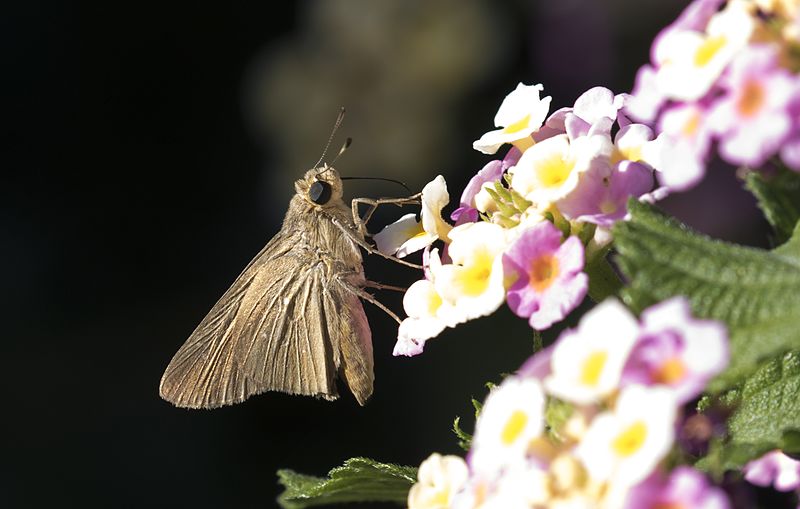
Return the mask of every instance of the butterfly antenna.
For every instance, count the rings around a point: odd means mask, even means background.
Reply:
[[[331,143],[336,133],[344,118],[346,108],[342,107],[338,115],[328,140],[322,153],[319,159],[313,167],[317,168],[324,158]],[[343,147],[342,151],[345,149]]]
[[[338,158],[347,150],[352,143],[352,138],[348,137],[345,141],[344,143],[337,154],[331,162],[332,166]]]
[[[341,180],[373,180],[389,182],[397,184],[403,187],[409,194],[413,194],[409,187],[406,184],[399,180],[389,178],[377,177],[355,176],[346,176],[344,177],[340,177]]]

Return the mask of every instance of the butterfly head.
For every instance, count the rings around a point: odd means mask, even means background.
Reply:
[[[295,181],[295,186],[296,192],[312,205],[323,207],[341,201],[343,191],[341,178],[338,173],[334,168],[324,164],[322,167],[315,168],[307,171],[302,178]]]

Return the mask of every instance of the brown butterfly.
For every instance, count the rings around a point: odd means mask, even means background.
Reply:
[[[383,203],[418,203],[418,196],[399,199],[355,199],[349,209],[342,200],[342,179],[334,168],[324,165],[307,171],[298,181],[281,229],[249,264],[201,322],[169,363],[161,379],[160,396],[178,407],[213,408],[245,401],[249,396],[267,391],[278,391],[333,400],[338,397],[335,380],[339,374],[362,406],[373,391],[373,362],[371,333],[360,298],[374,303],[399,321],[397,317],[365,291],[365,287],[403,290],[365,280],[359,247],[380,254],[364,240],[366,222],[376,207]],[[357,214],[360,202],[371,206],[363,220]]]

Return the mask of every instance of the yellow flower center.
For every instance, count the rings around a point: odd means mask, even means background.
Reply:
[[[574,167],[575,161],[569,159],[565,160],[560,155],[556,154],[541,162],[537,169],[539,180],[543,186],[548,188],[557,187],[563,184],[569,177]]]
[[[419,222],[410,227],[404,232],[406,237],[409,239],[422,237],[426,235],[426,233],[421,222]]]
[[[448,507],[450,503],[450,489],[443,489],[443,490],[435,492],[435,494],[428,499],[428,507],[434,508],[443,507]]]
[[[745,117],[750,117],[755,115],[759,110],[763,104],[765,97],[764,89],[760,83],[754,80],[748,80],[743,88],[742,93],[738,100],[737,107],[741,115]]]
[[[703,67],[709,63],[719,51],[719,50],[723,48],[727,42],[726,37],[721,35],[719,36],[707,38],[697,49],[694,56],[694,64],[698,67]]]
[[[527,128],[530,120],[530,113],[521,119],[507,126],[503,129],[503,133],[510,134],[516,133],[521,131],[526,128]]]
[[[477,253],[473,260],[473,264],[460,269],[456,277],[456,283],[459,287],[461,293],[468,296],[476,296],[482,294],[488,286],[492,268],[493,260],[490,254],[486,252]]]
[[[647,436],[647,427],[643,421],[636,421],[625,429],[613,440],[612,445],[613,450],[618,456],[627,457],[637,452],[643,444]]]
[[[678,502],[656,502],[654,505],[650,506],[653,509],[688,509],[687,506],[682,503]]]
[[[435,292],[431,292],[429,295],[428,304],[428,311],[429,315],[434,316],[439,308],[442,304],[442,299],[439,294]]]
[[[608,356],[607,352],[603,351],[597,351],[599,352],[594,352],[587,357],[582,366],[580,381],[583,385],[591,386],[595,386],[598,382]]]
[[[672,357],[661,364],[654,374],[654,381],[661,384],[671,385],[683,379],[686,372],[685,366],[679,357]]]
[[[507,290],[519,279],[520,275],[516,271],[512,270],[507,270],[509,271],[504,271],[503,284],[505,289]]]
[[[610,200],[606,200],[601,203],[600,207],[600,211],[604,214],[611,214],[617,211],[617,204]]]
[[[553,282],[559,274],[559,262],[557,258],[551,255],[544,255],[533,260],[530,268],[529,285],[536,291],[540,293],[548,288]]]
[[[515,410],[508,419],[501,433],[501,441],[504,445],[508,446],[517,440],[524,429],[528,421],[528,417],[527,414],[520,410]]]
[[[699,112],[693,112],[688,119],[681,130],[681,132],[684,137],[691,138],[695,135],[698,129],[700,121],[700,116]]]

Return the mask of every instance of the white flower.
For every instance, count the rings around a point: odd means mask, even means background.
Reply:
[[[449,234],[451,242],[447,251],[453,263],[443,265],[438,268],[431,266],[436,292],[450,305],[440,311],[440,315],[450,327],[465,321],[490,314],[500,307],[506,297],[503,276],[502,254],[506,247],[506,231],[498,225],[485,222],[463,224],[453,229]]]
[[[475,434],[473,439],[470,463],[472,470],[480,475],[491,477],[496,476],[503,467],[518,466],[526,462],[526,453],[532,441],[542,434],[544,427],[545,394],[539,381],[533,378],[507,377],[503,383],[492,391],[487,398],[476,423]]]
[[[652,166],[655,161],[651,157],[651,149],[653,138],[653,132],[648,126],[641,124],[630,124],[620,129],[615,137],[614,144],[614,152],[611,159],[613,163],[625,160],[636,162],[642,161]]]
[[[587,404],[596,402],[612,394],[618,387],[624,365],[635,342],[639,331],[638,323],[627,309],[616,300],[610,299],[601,303],[583,316],[577,328],[563,332],[554,347],[551,363],[551,374],[543,381],[548,392],[563,400],[579,404]]]
[[[461,457],[449,455],[445,457],[435,452],[421,464],[418,471],[418,482],[410,490],[408,496],[408,509],[444,509],[449,508],[454,495],[459,490],[466,484],[469,474],[467,466]]]
[[[580,174],[590,169],[592,165],[608,161],[613,152],[613,145],[608,135],[596,135],[580,137],[571,141],[566,134],[560,134],[539,142],[524,152],[513,171],[511,187],[529,200],[541,206],[554,202],[566,196],[578,186]]]
[[[441,211],[449,203],[449,196],[444,178],[440,175],[425,186],[422,191],[421,204],[421,222],[416,220],[415,214],[407,214],[394,223],[387,226],[380,232],[373,237],[376,243],[378,250],[386,254],[396,254],[400,258],[425,248],[438,239],[446,239],[451,226],[444,221],[441,216]]]
[[[541,127],[547,115],[551,100],[550,96],[540,99],[539,94],[543,89],[543,85],[539,84],[530,86],[519,83],[516,89],[506,96],[497,113],[494,120],[495,126],[501,128],[486,133],[473,143],[473,148],[485,154],[495,154],[500,146],[506,143],[511,143],[529,137]]]
[[[659,66],[654,80],[662,94],[670,99],[692,101],[700,98],[705,95],[737,52],[746,45],[754,28],[754,22],[746,3],[737,1],[727,3],[726,8],[711,18],[704,33],[688,30],[675,30],[665,34],[655,47],[655,60]]]
[[[535,466],[526,464],[513,467],[504,472],[481,505],[479,509],[529,509],[533,507],[543,506],[547,504],[550,498],[549,479],[547,472]]]
[[[404,308],[408,316],[400,325],[398,331],[398,339],[393,352],[394,356],[404,355],[413,356],[422,352],[424,344],[427,340],[436,336],[447,326],[438,315],[440,310],[444,304],[442,299],[436,291],[432,282],[427,280],[420,280],[411,285],[405,294],[403,300]]]
[[[401,258],[428,245],[430,237],[428,233],[424,231],[422,223],[416,219],[416,214],[410,213],[403,216],[398,220],[386,226],[378,233],[373,236],[378,250],[386,254],[391,255],[395,254]]]
[[[642,152],[643,158],[658,171],[659,183],[673,190],[682,190],[694,186],[705,174],[705,160],[712,140],[706,108],[697,102],[678,105],[665,110],[660,119],[658,137],[644,146]]]
[[[488,189],[494,190],[494,182],[487,182],[482,184],[480,189],[474,198],[475,207],[479,212],[486,213],[497,211],[497,205],[487,190]]]
[[[659,462],[669,451],[673,442],[677,403],[672,392],[666,388],[631,385],[623,389],[613,410],[596,416],[574,453],[584,465],[592,479],[599,481],[609,481],[613,484],[631,486],[647,478]]]
[[[626,96],[623,94],[614,95],[610,90],[604,87],[593,87],[579,96],[574,105],[572,112],[591,126],[599,122],[604,118],[616,120],[619,109],[622,108]]]
[[[438,335],[446,326],[441,313],[451,305],[445,302],[436,290],[433,280],[423,279],[412,284],[404,295],[403,304],[407,317],[400,325],[398,331],[398,339],[394,348],[393,356],[414,356],[422,353],[426,341]],[[442,264],[439,255],[438,249],[432,249],[428,259],[430,277],[435,277],[434,273],[438,271]]]

